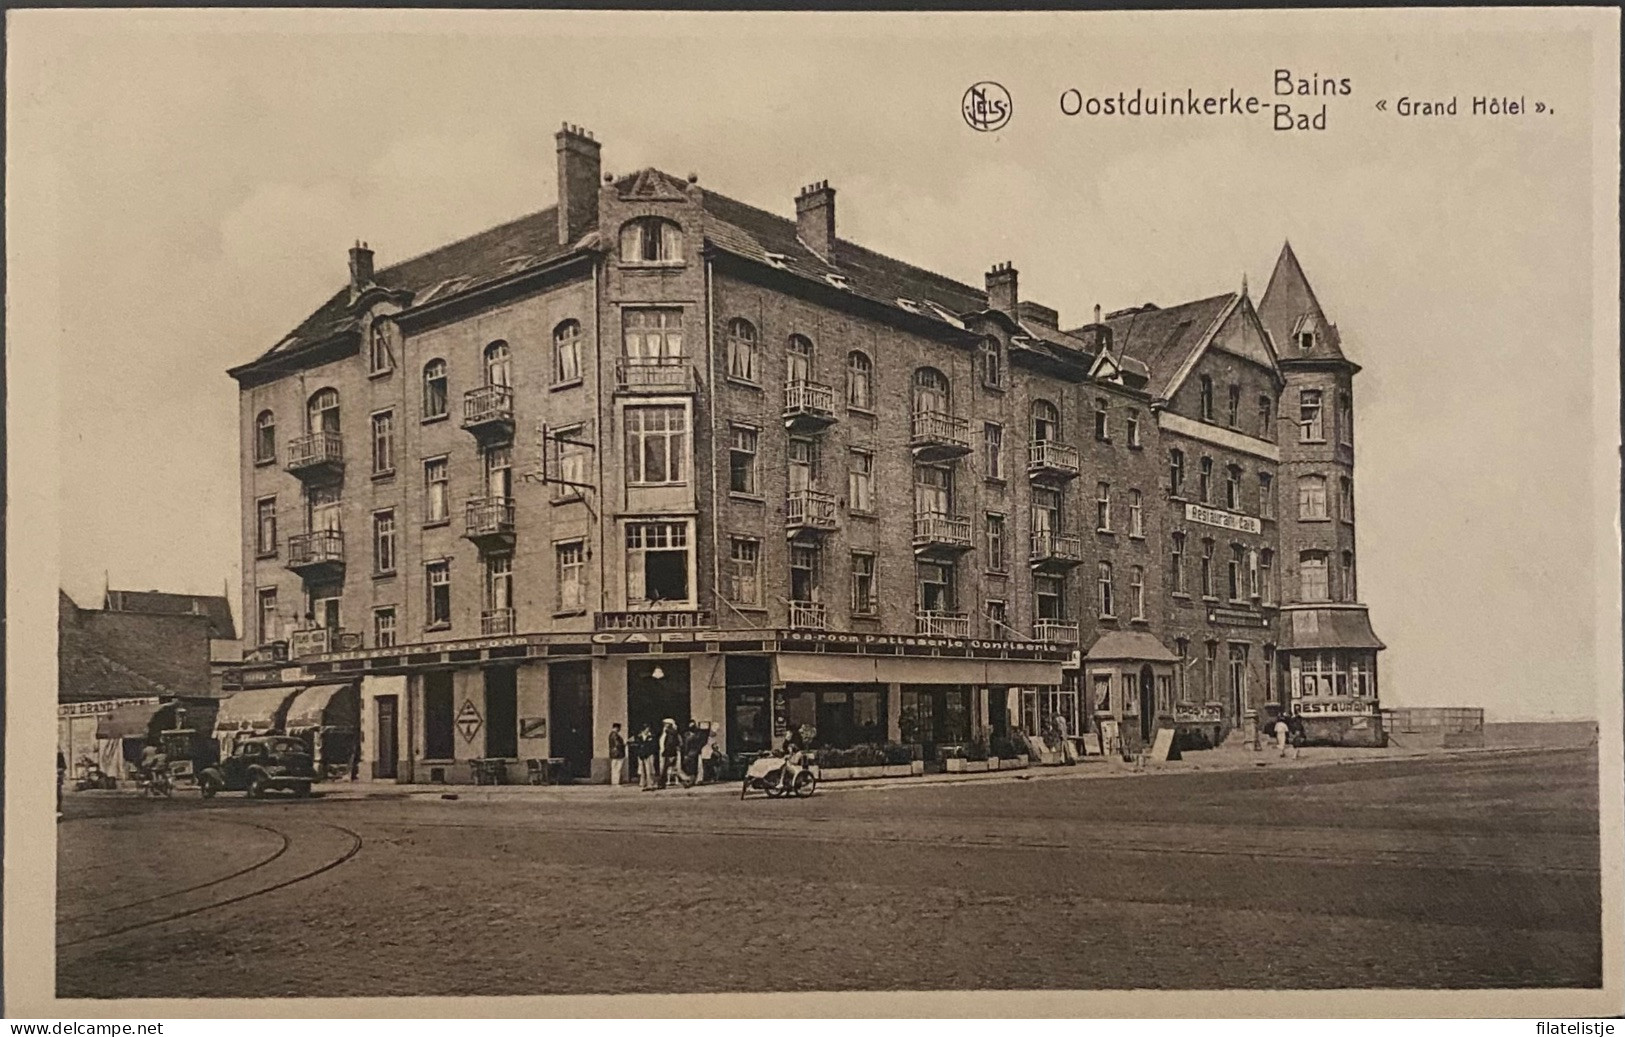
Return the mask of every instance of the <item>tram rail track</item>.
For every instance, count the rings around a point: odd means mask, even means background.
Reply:
[[[364,838],[352,828],[332,822],[311,822],[339,832],[348,839],[349,845],[336,856],[331,855],[318,866],[306,869],[293,876],[230,896],[159,915],[59,940],[56,946],[60,949],[90,943],[173,922],[241,903],[306,882],[339,867],[356,856],[364,845]],[[280,837],[285,843],[276,853],[230,875],[216,878],[196,885],[58,921],[59,934],[62,926],[119,913],[218,886],[261,870],[283,857],[294,843],[294,837],[281,829],[253,822],[235,822],[262,828]]]

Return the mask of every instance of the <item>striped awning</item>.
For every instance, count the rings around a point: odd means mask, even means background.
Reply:
[[[290,734],[317,728],[330,727],[356,728],[358,721],[353,683],[314,685],[301,690],[288,706],[284,726],[285,731]]]
[[[215,718],[215,733],[262,732],[274,730],[280,725],[288,702],[303,689],[299,687],[274,687],[239,691],[225,699],[221,704]]]

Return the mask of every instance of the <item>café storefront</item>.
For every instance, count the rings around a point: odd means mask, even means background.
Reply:
[[[1373,632],[1365,606],[1357,604],[1335,605],[1286,605],[1281,612],[1281,636],[1276,655],[1281,685],[1288,690],[1290,710],[1301,718],[1305,744],[1380,747],[1386,745],[1377,678],[1377,653],[1386,647]]]
[[[1058,687],[1067,653],[1035,643],[796,631],[686,629],[519,635],[326,654],[297,660],[298,677],[304,684],[360,683],[362,751],[357,770],[362,779],[414,782],[523,781],[540,771],[564,781],[607,782],[609,725],[619,723],[627,736],[668,719],[698,722],[728,754],[742,756],[768,749],[793,725],[813,731],[815,745],[834,747],[908,741],[929,750],[983,736],[990,730],[989,700],[1026,687]],[[287,668],[245,666],[233,674],[238,686],[288,678]]]

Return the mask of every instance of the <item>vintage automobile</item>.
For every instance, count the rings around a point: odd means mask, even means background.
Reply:
[[[309,796],[314,778],[312,759],[307,747],[300,739],[288,736],[272,735],[245,738],[237,742],[231,754],[198,774],[198,784],[204,798],[210,798],[220,791],[246,791],[248,796],[257,798],[272,790],[288,790],[301,797]]]

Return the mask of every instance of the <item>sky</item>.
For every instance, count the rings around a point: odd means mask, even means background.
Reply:
[[[9,13],[8,122],[11,385],[48,371],[58,410],[43,469],[56,479],[59,583],[84,605],[97,603],[104,585],[233,595],[239,578],[236,389],[224,370],[261,354],[346,281],[346,248],[365,237],[383,266],[554,203],[554,132],[569,121],[603,141],[606,172],[655,166],[786,216],[801,185],[826,179],[837,189],[840,236],[976,285],[996,261],[1017,265],[1023,297],[1058,308],[1065,328],[1088,322],[1094,306],[1169,305],[1250,285],[1256,300],[1288,238],[1361,373],[1356,381],[1360,584],[1380,638],[1385,705],[1484,705],[1498,718],[1596,716],[1599,636],[1618,637],[1610,580],[1619,566],[1610,518],[1618,484],[1593,478],[1596,458],[1611,454],[1617,349],[1595,360],[1593,226],[1593,181],[1593,41],[1528,12],[1514,31],[1490,26],[1483,12],[885,15],[99,11]],[[1312,114],[1326,104],[1326,130],[1276,132],[1266,118],[1112,118],[1062,115],[1061,92],[1270,95],[1276,71],[1351,82],[1350,95],[1289,98]],[[1508,95],[1552,110],[1520,117],[1399,118],[1393,100]],[[1002,83],[1015,103],[1011,122],[996,134],[972,131],[959,112],[964,90],[982,79]]]

